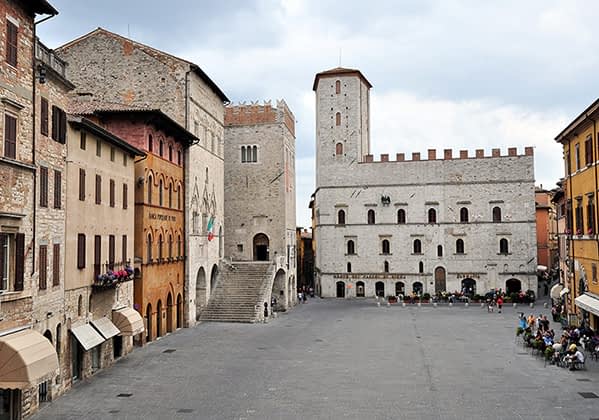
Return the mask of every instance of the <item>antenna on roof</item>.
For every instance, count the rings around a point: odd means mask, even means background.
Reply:
[[[338,67],[341,67],[342,50],[342,49],[340,46],[339,51],[339,62]]]

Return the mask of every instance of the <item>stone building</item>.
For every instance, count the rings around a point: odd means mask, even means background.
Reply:
[[[192,215],[185,220],[185,247],[187,251],[187,261],[184,285],[184,316],[186,325],[193,325],[196,321],[196,310],[206,305],[219,271],[219,261],[222,256],[222,243],[224,215],[224,162],[223,158],[224,120],[224,106],[228,101],[227,97],[200,67],[195,64],[99,28],[56,49],[62,57],[69,62],[68,76],[79,88],[75,92],[106,101],[159,109],[201,140],[188,148],[186,163],[185,184],[185,206]],[[215,236],[218,240],[208,240],[208,235]]]
[[[565,241],[562,256],[565,265],[563,278],[565,287],[560,293],[565,302],[570,324],[578,325],[584,320],[594,329],[599,328],[599,278],[597,273],[599,262],[599,236],[597,232],[597,222],[599,218],[597,202],[597,194],[599,187],[597,164],[599,160],[598,143],[599,129],[596,124],[599,117],[599,99],[597,99],[559,133],[555,139],[563,146],[564,168],[564,178],[561,182],[563,189],[563,201],[560,213],[564,219],[564,229],[560,231],[560,237]]]
[[[358,297],[462,291],[482,294],[492,288],[500,288],[512,292],[529,289],[537,291],[533,148],[527,148],[522,156],[513,147],[503,157],[498,149],[493,149],[490,156],[478,149],[474,157],[461,150],[457,158],[449,148],[438,159],[435,150],[428,150],[428,160],[421,160],[420,153],[413,153],[410,161],[400,152],[392,162],[386,153],[376,162],[370,152],[370,83],[359,70],[337,68],[316,75],[313,87],[316,94],[316,189],[312,205],[315,219],[314,239],[317,244],[315,269],[317,292],[324,297]]]
[[[536,227],[537,231],[537,261],[543,273],[548,273],[544,276],[548,278],[549,273],[557,264],[557,243],[556,239],[557,231],[557,215],[555,207],[551,201],[553,193],[540,187],[535,188]],[[542,269],[547,266],[547,270]]]
[[[134,216],[135,158],[144,157],[145,153],[105,130],[92,120],[76,114],[69,114],[67,127],[66,210],[65,290],[63,350],[61,360],[63,387],[68,388],[75,382],[89,377],[101,369],[112,365],[114,361],[132,350],[134,336],[143,332],[143,322],[140,315],[133,309]],[[71,103],[70,111],[76,111]]]
[[[135,197],[135,267],[136,275],[134,291],[135,308],[145,317],[146,333],[143,342],[148,342],[183,326],[184,270],[185,266],[184,227],[185,214],[184,207],[184,157],[189,146],[199,140],[161,111],[127,105],[88,101],[79,103],[79,113],[97,120],[105,129],[146,153],[146,157],[135,162],[135,188],[131,190]]]
[[[58,359],[50,337],[41,335],[51,327],[54,332],[55,323],[60,314],[56,300],[60,284],[50,291],[40,290],[44,278],[39,269],[43,264],[45,234],[49,231],[42,225],[38,231],[36,212],[39,208],[35,203],[40,197],[36,189],[45,157],[38,154],[43,146],[35,142],[44,140],[36,135],[35,124],[37,120],[34,98],[39,91],[33,65],[36,47],[34,21],[36,15],[57,15],[57,11],[46,1],[21,1],[5,0],[0,2],[0,20],[2,31],[0,42],[0,106],[3,114],[0,121],[3,138],[0,146],[0,246],[0,418],[20,418],[36,411],[39,403],[51,397],[53,384],[58,374]],[[52,214],[60,225],[63,214],[58,210]],[[63,145],[56,143],[51,146],[62,150]],[[48,305],[48,312],[40,302]],[[63,242],[60,234],[57,240]]]
[[[245,105],[227,106],[225,116],[225,224],[228,230],[225,240],[225,255],[235,261],[269,261],[281,258],[284,264],[285,280],[273,285],[273,292],[280,307],[286,309],[295,302],[296,291],[295,184],[295,118],[283,100],[274,107],[268,102],[263,105]]]

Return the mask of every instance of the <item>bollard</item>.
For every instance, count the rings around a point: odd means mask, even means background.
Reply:
[[[534,304],[532,301],[529,305],[530,308],[534,308]]]
[[[402,307],[406,307],[406,303],[404,302],[402,302]]]
[[[517,303],[513,303],[513,307],[516,308],[517,307]]]
[[[433,305],[433,307],[437,307],[437,302],[434,302]]]
[[[417,305],[419,307],[421,307],[421,302],[418,302]]]
[[[481,303],[480,307],[483,308],[484,308],[485,304],[486,303]]]
[[[387,302],[387,307],[390,307],[391,306],[390,302]]]
[[[545,307],[543,308],[548,308],[548,304],[546,301],[543,306]]]
[[[452,307],[453,306],[453,302],[449,302],[449,305],[447,306]]]
[[[469,303],[467,302],[465,302],[465,307],[469,307]]]
[[[380,302],[377,301],[377,307],[380,307]]]

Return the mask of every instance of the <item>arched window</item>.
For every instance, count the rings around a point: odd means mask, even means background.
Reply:
[[[347,272],[350,273],[352,272],[352,269],[351,262],[348,262],[347,265]]]
[[[442,257],[443,255],[443,247],[442,245],[438,245],[437,249],[437,253],[438,257]]]
[[[368,209],[367,218],[368,224],[375,224],[375,211],[371,209],[369,211]]]
[[[257,146],[253,146],[252,149],[253,154],[252,158],[252,162],[257,162]]]
[[[462,207],[460,210],[460,222],[463,223],[468,223],[469,221],[469,217],[468,210],[466,207]]]
[[[338,156],[343,155],[343,144],[340,142],[336,144],[336,155]]]
[[[153,138],[151,134],[148,137],[148,150],[149,152],[153,152]]]
[[[245,146],[241,146],[241,162],[244,163],[247,161],[246,158],[246,148]]]
[[[149,175],[147,181],[147,198],[148,204],[152,204],[152,194],[153,180],[151,175]]]
[[[424,273],[424,264],[421,260],[419,263],[419,273]]]
[[[388,261],[384,261],[384,271],[385,273],[389,273],[389,263]]]
[[[180,210],[182,209],[181,194],[181,186],[180,184],[177,190],[177,197],[178,209]]]
[[[347,243],[347,254],[350,255],[354,255],[355,253],[355,244],[353,240],[349,240]]]
[[[163,204],[163,183],[162,179],[160,179],[159,184],[159,205],[162,206]]]
[[[341,92],[341,83],[338,79],[335,84],[335,86],[336,94],[340,94]]]
[[[437,223],[436,210],[432,208],[428,210],[428,223]]]
[[[399,209],[397,213],[397,223],[400,224],[405,224],[406,222],[406,213],[404,209]]]
[[[147,263],[151,263],[152,261],[152,244],[153,246],[152,239],[152,235],[149,233],[147,236],[147,245],[146,243],[147,251]]]
[[[382,241],[382,253],[385,254],[389,254],[390,252],[390,244],[388,240],[386,239]]]
[[[168,207],[170,208],[174,207],[172,205],[172,198],[173,186],[172,182],[169,182],[168,193]]]
[[[422,252],[421,242],[419,239],[415,239],[413,243],[413,253],[416,254],[421,254]]]
[[[173,242],[172,235],[169,234],[168,239],[168,254],[169,258],[172,258],[173,256]]]
[[[500,248],[499,252],[502,254],[508,254],[509,252],[508,244],[508,240],[504,238],[500,239]]]
[[[158,258],[159,262],[162,262],[163,258],[163,238],[162,234],[159,235],[158,246]]]
[[[345,225],[345,211],[341,209],[341,210],[338,211],[338,224],[341,225]]]
[[[169,161],[171,161],[172,163],[173,157],[173,150],[172,145],[169,145],[168,149],[168,153]]]
[[[496,207],[493,208],[492,212],[493,222],[499,223],[502,219],[501,212],[501,208],[496,206]]]
[[[159,156],[162,157],[163,157],[164,149],[164,144],[163,140],[160,140],[159,143]]]
[[[457,239],[456,242],[456,253],[459,254],[463,254],[464,252],[464,241],[461,239]]]
[[[340,126],[341,124],[341,113],[339,112],[337,112],[335,117],[336,119],[336,126]]]

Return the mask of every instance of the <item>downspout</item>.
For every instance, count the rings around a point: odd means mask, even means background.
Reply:
[[[184,288],[184,298],[185,300],[183,306],[184,313],[182,321],[188,325],[185,326],[190,327],[197,317],[196,313],[194,321],[189,317],[191,302],[190,296],[191,292],[189,288],[191,277],[188,254],[188,235],[186,211],[183,211],[183,244],[182,248],[184,257],[184,269],[185,273]],[[187,183],[189,180],[186,171],[188,167],[189,151],[189,146],[183,149],[183,183],[184,192],[183,197],[184,201],[183,205],[183,209],[187,208],[188,198],[188,187]],[[189,75],[192,71],[191,67],[185,72],[185,104],[184,108],[185,120],[185,128],[189,133]],[[197,302],[195,306],[197,307]]]
[[[34,21],[33,28],[32,63],[32,144],[32,163],[35,168],[33,175],[33,215],[32,228],[33,232],[32,239],[32,267],[31,275],[35,274],[36,244],[36,239],[37,201],[37,178],[36,155],[36,139],[37,135],[36,128],[36,83],[37,79],[36,70],[36,54],[37,37],[36,32],[37,25],[54,17],[56,15],[49,15],[36,22]]]
[[[593,195],[595,207],[595,222],[593,228],[595,237],[596,247],[596,258],[599,262],[599,237],[597,234],[597,222],[599,222],[599,206],[597,206],[597,193],[599,189],[598,182],[598,177],[597,162],[598,158],[597,155],[596,132],[596,120],[592,118],[588,117],[593,123],[593,132],[591,137],[592,145],[594,153],[594,167],[595,183]]]
[[[572,236],[572,233],[574,229],[574,220],[572,211],[573,211],[572,189],[571,166],[570,159],[571,161],[571,142],[572,141],[568,140],[568,161],[567,165],[568,173],[568,183],[567,183],[570,202],[570,217],[567,223],[571,220],[572,224],[570,227],[570,231],[568,234],[569,248],[571,255],[571,261],[572,271],[570,274],[570,267],[568,267],[568,277],[571,273],[573,278],[572,285],[572,290],[570,291],[571,295],[575,293],[575,285],[576,281],[575,268],[574,270],[575,264],[574,260],[575,256],[574,247]]]

